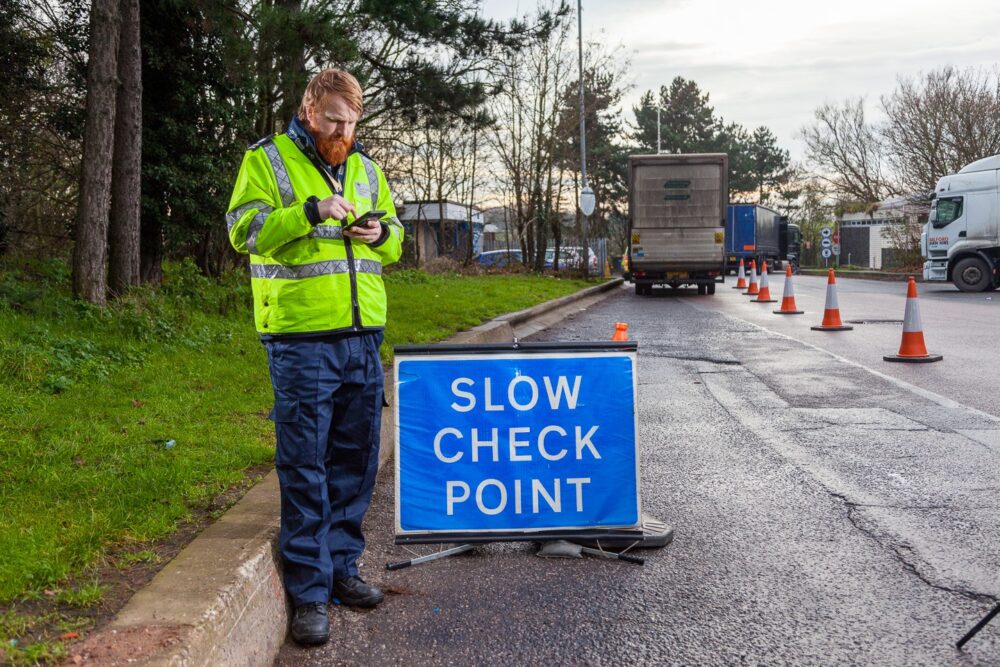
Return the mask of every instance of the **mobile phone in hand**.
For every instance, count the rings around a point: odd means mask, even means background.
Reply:
[[[367,223],[370,219],[379,220],[386,214],[386,210],[370,210],[365,213],[355,218],[354,222],[344,222],[343,227],[346,229],[361,223]]]

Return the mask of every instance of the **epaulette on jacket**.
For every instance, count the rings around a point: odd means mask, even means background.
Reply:
[[[263,145],[269,141],[272,140],[275,135],[271,134],[247,146],[247,150],[250,151],[255,150]]]

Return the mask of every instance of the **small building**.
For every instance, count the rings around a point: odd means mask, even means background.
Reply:
[[[397,212],[400,220],[403,224],[408,240],[412,242],[413,259],[417,265],[421,266],[438,257],[445,256],[458,260],[466,259],[469,249],[470,220],[471,216],[472,256],[478,256],[482,251],[482,243],[484,226],[483,213],[479,208],[445,200],[446,201],[406,201]]]
[[[840,262],[876,270],[895,268],[904,263],[906,254],[912,252],[907,240],[915,238],[918,242],[921,228],[927,223],[930,206],[913,197],[894,197],[879,203],[865,212],[846,213],[837,218],[840,235]]]
[[[483,252],[520,246],[513,232],[510,222],[513,218],[514,212],[506,206],[494,206],[483,209],[484,223]]]

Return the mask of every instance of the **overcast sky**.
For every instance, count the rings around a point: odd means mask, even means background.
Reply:
[[[613,45],[621,43],[631,59],[631,89],[625,106],[626,116],[632,122],[631,108],[643,92],[667,84],[677,75],[694,80],[709,96],[717,115],[751,129],[762,124],[771,128],[794,159],[801,159],[805,148],[796,137],[798,129],[812,120],[814,110],[826,101],[835,102],[861,95],[867,96],[869,108],[876,111],[880,96],[893,92],[898,75],[913,76],[946,65],[1000,67],[1000,0],[827,0],[583,0],[583,31],[585,40],[602,39]],[[484,0],[483,16],[506,20],[535,10],[536,0]]]

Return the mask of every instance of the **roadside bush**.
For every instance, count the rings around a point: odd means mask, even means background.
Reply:
[[[456,274],[461,273],[463,267],[461,263],[449,257],[441,256],[433,259],[426,263],[423,269],[430,274]]]
[[[59,394],[80,381],[105,380],[115,369],[140,364],[154,345],[159,349],[197,348],[213,342],[229,341],[233,335],[232,328],[211,315],[245,314],[246,321],[250,322],[251,295],[247,276],[234,272],[217,280],[204,277],[191,260],[165,265],[164,286],[143,285],[135,287],[104,309],[71,298],[69,268],[60,261],[27,261],[12,265],[0,265],[0,311],[10,314],[0,326],[0,379],[30,390]]]

